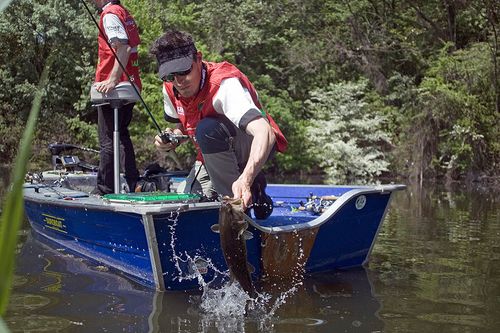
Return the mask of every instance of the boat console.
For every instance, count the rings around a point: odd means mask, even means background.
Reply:
[[[74,150],[79,150],[88,151],[96,153],[100,153],[98,151],[88,148],[80,147],[75,145],[63,143],[51,143],[48,147],[51,154],[53,170],[64,170],[68,172],[88,171],[93,172],[97,172],[98,167],[94,165],[81,160],[78,156],[71,154]]]

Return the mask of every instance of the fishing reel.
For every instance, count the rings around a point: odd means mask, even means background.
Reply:
[[[169,132],[163,131],[160,135],[160,137],[163,143],[171,143],[175,145],[177,145],[181,143],[183,141],[188,139],[189,137],[188,135],[180,134],[176,134]]]
[[[25,176],[25,181],[26,183],[35,184],[40,184],[44,182],[44,178],[42,173],[40,172],[28,172]]]
[[[299,201],[299,210],[308,211],[318,215],[322,214],[325,211],[339,198],[333,195],[321,196],[314,195],[311,191],[308,198],[307,197],[307,202]]]

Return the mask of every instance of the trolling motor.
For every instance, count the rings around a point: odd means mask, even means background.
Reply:
[[[77,155],[67,154],[75,150],[90,151],[88,152],[100,153],[94,149],[82,147],[70,144],[60,143],[52,143],[47,146],[52,156],[52,165],[54,170],[63,169],[67,171],[90,171],[97,172],[97,166],[91,164],[80,160]]]

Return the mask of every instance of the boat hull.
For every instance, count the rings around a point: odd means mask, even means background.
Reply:
[[[200,287],[200,279],[216,284],[228,277],[225,273],[227,269],[220,247],[219,235],[213,232],[211,227],[218,222],[219,203],[184,202],[147,204],[110,202],[81,192],[63,188],[27,185],[24,192],[26,215],[35,232],[55,243],[74,252],[125,274],[130,278],[146,286],[160,290],[186,290]],[[269,185],[268,191],[275,203],[273,215],[268,220],[250,220],[249,230],[253,237],[247,241],[248,261],[255,268],[251,276],[257,280],[263,278],[278,278],[303,272],[313,273],[361,266],[367,261],[390,202],[391,194],[405,186],[379,187],[352,187],[285,185]],[[315,196],[334,196],[339,198],[321,214],[301,209],[301,201],[311,200],[310,192],[314,192]]]

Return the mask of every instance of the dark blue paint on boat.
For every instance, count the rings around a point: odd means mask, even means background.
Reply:
[[[34,230],[39,234],[74,252],[113,268],[146,286],[160,290],[186,290],[200,287],[197,280],[183,278],[193,273],[195,265],[206,282],[218,278],[218,274],[208,267],[208,260],[219,272],[227,269],[220,247],[219,235],[211,231],[211,225],[218,223],[219,202],[201,203],[194,200],[182,203],[133,203],[113,202],[65,188],[26,184],[24,192],[26,214]],[[262,275],[262,240],[264,235],[283,234],[306,230],[318,230],[311,251],[305,266],[306,272],[313,273],[360,266],[367,261],[388,207],[393,191],[404,189],[404,185],[368,186],[278,185],[268,185],[268,192],[275,202],[273,214],[266,220],[249,220],[249,230],[254,237],[247,241],[248,260],[255,268],[253,279],[259,279]],[[316,197],[337,195],[337,200],[320,215],[310,211],[298,209],[306,201],[312,191]],[[195,263],[187,258],[196,258]]]

